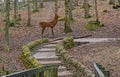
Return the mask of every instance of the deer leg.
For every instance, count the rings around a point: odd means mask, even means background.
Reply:
[[[41,34],[43,35],[45,28],[42,28],[42,30]]]
[[[51,27],[52,33],[54,35],[53,27],[52,29]]]

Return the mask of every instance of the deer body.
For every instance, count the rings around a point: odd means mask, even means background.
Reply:
[[[41,34],[43,35],[44,31],[46,27],[50,27],[52,31],[53,36],[54,34],[54,33],[53,29],[57,23],[58,21],[58,16],[59,15],[55,14],[54,19],[50,22],[40,22],[39,25],[41,26],[42,30]]]

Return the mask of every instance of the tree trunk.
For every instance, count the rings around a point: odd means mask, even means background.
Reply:
[[[25,5],[25,0],[23,0],[23,4]]]
[[[115,5],[115,0],[110,0],[109,3],[109,4],[114,5]]]
[[[84,9],[85,11],[84,16],[85,18],[89,18],[90,17],[89,10],[89,5],[88,0],[84,0]]]
[[[14,19],[17,19],[18,11],[18,0],[14,0]]]
[[[0,2],[2,3],[1,6],[1,14],[4,15],[5,11],[5,2],[1,0]]]
[[[38,7],[37,0],[33,0],[33,11],[36,12],[38,11]]]
[[[74,0],[74,6],[78,6],[78,0]]]
[[[27,0],[24,0],[25,5],[27,5]]]
[[[38,5],[37,0],[35,0],[35,10],[38,11]]]
[[[120,0],[118,0],[119,5],[120,7]]]
[[[58,10],[58,0],[55,0],[55,11],[57,14]]]
[[[5,50],[9,51],[9,29],[10,17],[10,0],[5,0],[5,4],[6,16],[5,14],[6,19],[5,30]]]
[[[70,22],[69,11],[69,1],[71,0],[65,0],[65,25],[64,32],[67,33],[72,32],[72,30],[70,26]]]
[[[96,22],[99,22],[98,12],[97,5],[97,0],[95,0],[95,8],[96,18]]]
[[[39,7],[42,8],[43,8],[43,0],[40,0],[40,2]]]
[[[69,13],[68,11],[70,20],[73,20],[72,10],[73,6],[72,4],[74,4],[72,2],[74,1],[70,0],[69,0],[68,7],[69,11],[68,9]]]
[[[27,4],[28,12],[28,17],[27,26],[31,26],[31,14],[30,11],[31,13],[30,8],[30,2],[31,1],[27,0]]]

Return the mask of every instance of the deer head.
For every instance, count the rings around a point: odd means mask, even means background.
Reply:
[[[54,11],[52,7],[52,9],[56,19],[60,18],[59,17],[57,13],[57,12]]]

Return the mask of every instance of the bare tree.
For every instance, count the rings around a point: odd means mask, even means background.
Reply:
[[[120,0],[118,0],[119,5],[120,7]]]
[[[30,6],[30,2],[31,1],[27,0],[27,4],[28,12],[28,17],[27,26],[31,26],[31,15]]]
[[[39,7],[42,8],[43,8],[43,0],[40,0],[40,2]]]
[[[73,0],[69,0],[68,7],[68,9],[69,13],[68,11],[70,20],[73,20],[72,9],[75,7],[71,4],[73,4]]]
[[[74,0],[74,6],[78,6],[78,0]]]
[[[109,4],[115,5],[115,0],[109,0]]]
[[[33,0],[33,11],[36,12],[38,11],[38,7],[37,0]]]
[[[14,19],[17,19],[18,11],[18,0],[14,0]]]
[[[55,0],[55,11],[57,14],[58,8],[58,0]]]
[[[69,4],[70,0],[65,0],[65,25],[64,32],[67,33],[72,32],[72,30],[70,26],[70,22],[69,11]]]
[[[6,19],[5,30],[5,50],[9,51],[9,29],[10,17],[10,0],[5,0],[5,9],[6,13],[5,18],[6,18],[5,21]]]
[[[83,4],[85,12],[84,15],[85,18],[89,18],[90,17],[89,10],[89,5],[88,0],[84,0],[84,6]]]
[[[98,7],[97,4],[97,0],[95,0],[95,8],[96,18],[96,22],[99,22],[98,12],[98,8],[97,10]]]

